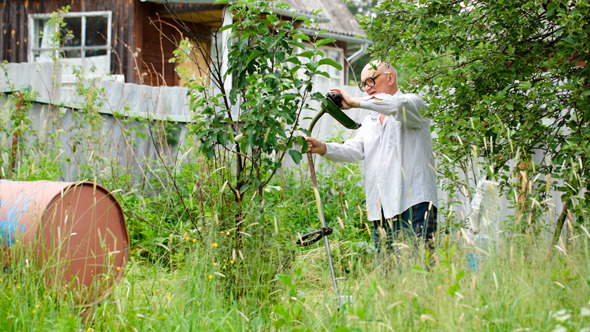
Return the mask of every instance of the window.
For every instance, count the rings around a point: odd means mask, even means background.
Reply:
[[[97,74],[106,74],[110,72],[111,19],[111,12],[84,12],[80,13],[67,13],[63,14],[64,27],[59,27],[53,23],[49,14],[37,14],[29,15],[29,62],[43,62],[52,61],[55,56],[62,62],[69,63],[73,65],[82,65],[86,67],[95,66]],[[61,32],[61,41],[57,46],[55,38],[57,32]]]
[[[343,70],[339,70],[331,66],[321,66],[320,69],[327,72],[330,76],[330,78],[320,75],[318,75],[313,78],[314,84],[319,91],[327,92],[331,88],[337,87],[341,87],[344,83]],[[321,49],[324,53],[324,58],[329,58],[340,64],[344,69],[343,62],[343,57],[342,50],[340,49],[329,47],[322,47]]]

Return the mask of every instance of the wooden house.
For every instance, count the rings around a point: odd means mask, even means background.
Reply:
[[[12,63],[52,61],[57,57],[61,63],[83,66],[96,75],[113,74],[123,82],[160,86],[175,86],[183,84],[175,70],[178,65],[169,61],[181,40],[187,38],[207,51],[209,56],[199,59],[206,65],[212,58],[222,55],[216,52],[215,42],[222,39],[217,33],[220,26],[230,23],[234,19],[226,6],[214,4],[212,0],[7,0],[0,2],[1,33],[0,48],[1,59]],[[365,38],[353,38],[363,34],[355,18],[341,0],[284,0],[300,15],[314,18],[326,32],[319,38],[331,38],[337,41],[325,46],[326,54],[338,62],[345,68],[363,52],[368,42]],[[66,32],[59,41],[54,38],[58,29],[52,22],[52,13],[63,10],[62,18],[66,26],[61,29]],[[317,83],[326,86],[345,85],[347,70],[333,72],[330,81]],[[62,82],[74,81],[72,66],[64,66],[62,73]],[[308,34],[316,33],[312,27],[303,27]],[[312,9],[320,9],[319,13],[312,12]]]

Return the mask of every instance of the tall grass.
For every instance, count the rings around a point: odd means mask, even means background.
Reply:
[[[156,229],[147,238],[138,234],[140,221],[131,216],[138,215],[164,227],[172,226],[169,220],[157,223],[156,219],[173,211],[156,212],[169,197],[153,195],[134,200],[126,199],[125,208],[135,210],[128,220],[134,238],[133,253],[122,281],[112,289],[112,295],[100,304],[80,306],[67,288],[48,287],[42,280],[42,271],[35,269],[24,259],[16,259],[6,267],[0,278],[0,329],[8,331],[35,330],[224,330],[234,331],[257,330],[347,331],[432,330],[454,331],[482,330],[578,331],[590,326],[590,276],[589,235],[583,231],[564,245],[550,247],[549,241],[527,234],[504,238],[501,249],[493,253],[482,253],[476,269],[470,269],[466,259],[472,248],[463,246],[456,233],[440,234],[434,254],[428,255],[420,248],[406,247],[396,262],[385,268],[376,265],[368,231],[362,221],[361,211],[351,202],[340,201],[336,182],[346,179],[347,199],[362,194],[355,171],[339,167],[336,174],[320,178],[329,222],[336,232],[331,238],[340,293],[348,298],[341,302],[335,299],[324,249],[320,244],[303,249],[293,245],[298,233],[317,227],[312,195],[304,172],[287,175],[273,183],[262,211],[254,203],[240,239],[240,254],[236,250],[234,230],[208,212],[202,240],[178,225],[172,227],[178,234]]]
[[[352,297],[340,310],[334,297],[324,253],[321,247],[298,251],[290,267],[277,271],[277,276],[263,284],[255,277],[268,268],[258,259],[242,261],[236,265],[221,261],[215,267],[216,249],[192,244],[183,266],[174,270],[142,260],[131,259],[123,281],[116,286],[111,297],[100,304],[81,308],[70,296],[67,289],[56,290],[46,287],[39,277],[39,273],[24,264],[15,265],[3,273],[0,283],[0,310],[2,317],[0,328],[7,331],[26,330],[243,330],[271,330],[275,326],[285,330],[481,330],[580,330],[590,325],[588,238],[581,238],[566,252],[540,246],[523,239],[512,240],[503,251],[482,261],[477,272],[466,269],[464,251],[451,241],[439,245],[435,262],[429,269],[425,268],[416,257],[402,262],[395,269],[384,271],[374,267],[371,254],[364,251],[355,251],[341,243],[334,242],[341,293]],[[248,281],[238,285],[243,291],[236,297],[235,287],[228,285],[226,269],[238,269]],[[267,257],[267,265],[281,266],[282,260],[278,251]]]

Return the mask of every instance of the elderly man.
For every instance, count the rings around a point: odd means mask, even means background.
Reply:
[[[313,137],[306,137],[310,151],[319,154],[329,160],[339,162],[364,161],[365,188],[368,219],[374,223],[374,242],[379,254],[383,245],[393,250],[394,239],[401,235],[414,236],[426,239],[428,245],[432,247],[432,240],[436,231],[437,203],[436,177],[430,130],[430,120],[421,115],[420,111],[424,105],[423,99],[415,94],[404,94],[398,90],[396,70],[389,64],[377,61],[370,63],[363,69],[359,87],[369,95],[362,98],[353,98],[343,90],[335,88],[330,91],[342,94],[343,109],[360,108],[372,111],[364,120],[361,127],[354,137],[341,144],[333,143],[325,143]]]

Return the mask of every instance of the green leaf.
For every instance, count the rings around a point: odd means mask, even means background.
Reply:
[[[328,73],[324,71],[318,71],[314,74],[323,76],[329,78],[330,78],[330,77],[329,73]]]
[[[304,40],[309,42],[310,40],[309,36],[306,35],[302,33],[297,33],[290,36],[295,39],[299,39]]]
[[[411,269],[413,271],[420,274],[428,274],[428,273],[423,267],[419,266],[415,265],[417,266],[412,266]]]
[[[287,320],[291,318],[291,317],[283,305],[279,304],[273,307],[273,312],[282,316]]]
[[[285,62],[289,62],[293,63],[297,65],[301,65],[301,61],[296,57],[290,57],[286,59],[285,58]]]
[[[289,150],[289,154],[295,163],[297,164],[301,161],[302,157],[301,153],[299,151],[295,150]]]
[[[358,317],[362,320],[366,320],[366,312],[367,312],[365,307],[360,305],[358,307],[357,305],[355,312]]]
[[[292,313],[292,319],[296,319],[300,317],[299,316],[303,308],[303,306],[301,302],[298,301],[294,303],[293,304],[291,309]]]
[[[307,153],[308,146],[307,141],[306,141],[304,136],[299,136],[295,138],[298,144],[299,144],[301,148],[300,153],[302,154]],[[309,136],[307,133],[307,129],[306,131],[305,129],[304,134]]]
[[[247,184],[242,185],[239,189],[240,194],[242,194],[246,192],[251,186],[248,182]]]
[[[285,61],[285,57],[286,57],[284,52],[278,52],[275,54],[275,58],[276,58],[278,62],[283,62]]]
[[[284,318],[280,318],[272,322],[272,325],[278,329],[279,329],[286,324],[286,320]]]
[[[447,291],[449,295],[454,296],[456,292],[460,290],[460,286],[457,284],[453,284],[455,285],[450,286]]]
[[[335,42],[335,40],[334,39],[326,38],[325,39],[321,39],[316,42],[315,45],[315,46],[319,48],[320,47],[327,44]]]
[[[298,54],[299,57],[305,57],[311,59],[315,54],[316,53],[310,50],[309,50]]]
[[[232,24],[229,25],[221,26],[218,31],[218,33],[221,32],[228,30],[232,30],[235,26]]]
[[[339,70],[342,70],[342,66],[338,63],[332,59],[328,58],[324,58],[319,61],[319,65],[328,65],[333,67]]]
[[[305,44],[302,43],[297,40],[290,40],[289,39],[288,44],[294,47],[301,48],[299,49],[304,49],[306,48]]]
[[[310,20],[302,16],[299,16],[295,18],[295,21],[303,21],[303,24],[307,24],[305,25],[309,24],[310,21],[308,21]]]
[[[311,61],[304,65],[309,69],[309,70],[313,72],[316,71],[319,66],[319,62]]]
[[[245,63],[247,65],[257,57],[261,55],[262,53],[263,52],[259,50],[255,50],[251,52],[247,59]]]
[[[281,274],[277,274],[276,276],[279,281],[283,283],[283,284],[288,286],[291,287],[292,285],[291,281],[291,277],[289,275]]]
[[[456,282],[459,283],[461,279],[465,276],[465,272],[466,271],[462,270],[460,271],[459,271],[456,277]]]

